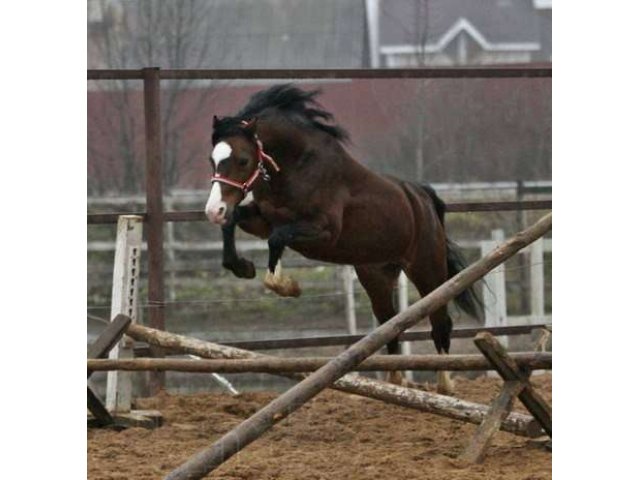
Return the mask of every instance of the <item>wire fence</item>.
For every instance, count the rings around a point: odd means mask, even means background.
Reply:
[[[261,295],[260,297],[236,297],[209,299],[202,299],[158,302],[138,304],[138,308],[163,308],[166,306],[179,305],[183,306],[190,305],[212,305],[224,303],[244,302],[262,302],[266,299]],[[269,300],[302,302],[321,298],[342,297],[349,294],[343,291],[328,292],[330,293],[305,295],[298,298],[271,296]],[[527,269],[533,266],[546,265],[551,265],[552,261],[543,261],[529,264],[522,266],[504,268],[503,272],[516,271]],[[86,310],[106,310],[111,308],[111,304],[104,304],[100,305],[88,305]],[[485,277],[498,274],[500,273],[493,271],[486,274]],[[395,285],[394,291],[398,291],[399,287]]]

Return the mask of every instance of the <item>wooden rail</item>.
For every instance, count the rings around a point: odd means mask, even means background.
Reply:
[[[537,65],[531,65],[476,67],[456,67],[412,68],[408,69],[396,68],[372,69],[178,69],[159,69],[159,78],[163,80],[188,79],[201,80],[246,79],[401,79],[439,78],[444,79],[475,78],[549,78],[553,75],[550,62]],[[144,80],[144,69],[94,69],[87,71],[87,80]]]
[[[225,359],[213,360],[139,358],[135,359],[89,359],[86,364],[89,371],[172,371],[202,373],[267,373],[272,374],[298,372],[309,372],[317,370],[333,359],[333,357],[292,357],[288,358],[270,358],[226,360]],[[480,355],[380,355],[370,357],[355,368],[354,371],[393,371],[400,370],[433,371],[484,371],[494,369],[487,359]],[[525,352],[510,355],[518,367],[533,370],[539,369],[550,370],[552,365],[552,353]]]
[[[552,207],[552,200],[531,200],[529,201],[507,201],[485,202],[454,202],[447,204],[447,212],[479,212],[502,211],[543,210],[550,210]],[[117,223],[118,216],[125,215],[137,215],[142,216],[148,222],[148,212],[113,212],[111,213],[87,214],[87,224],[106,224]],[[162,216],[164,222],[180,222],[203,221],[207,220],[203,211],[198,210],[196,211],[178,211],[164,212]]]
[[[226,346],[252,351],[261,350],[271,350],[334,346],[348,346],[364,338],[362,334],[351,335],[347,334],[322,336],[240,341],[217,341]],[[502,327],[475,327],[454,329],[451,333],[451,338],[472,338],[482,332],[488,332],[498,336],[529,334],[536,330],[550,328],[548,324],[541,323],[539,324],[506,326]],[[403,332],[398,339],[403,342],[412,341],[423,341],[431,339],[431,330],[421,330],[417,331]],[[149,346],[138,344],[134,349],[136,357],[150,356]]]
[[[296,348],[351,345],[367,335],[338,335],[315,337],[303,337],[288,339],[274,339],[243,341],[222,342],[226,345],[251,350],[262,350]],[[531,325],[519,325],[500,327],[480,327],[460,328],[452,331],[451,338],[472,338],[480,332],[488,332],[498,336],[528,334],[538,329],[546,328],[548,324],[533,324]],[[431,330],[421,330],[419,331],[403,332],[399,337],[399,341],[422,341],[431,339]]]

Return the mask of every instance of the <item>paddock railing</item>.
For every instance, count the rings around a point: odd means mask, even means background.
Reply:
[[[203,80],[230,79],[311,79],[360,78],[379,79],[388,78],[432,78],[445,79],[478,78],[550,78],[552,70],[550,64],[516,66],[392,69],[313,69],[189,70],[162,70],[157,67],[137,69],[105,70],[87,70],[87,80],[143,80],[146,159],[145,165],[146,197],[146,208],[143,216],[145,221],[148,250],[148,287],[147,300],[149,304],[163,305],[165,301],[164,276],[164,242],[163,221],[187,221],[202,220],[203,212],[164,212],[163,207],[163,165],[160,99],[160,81],[175,79],[199,79]],[[163,308],[152,308],[149,313],[149,326],[160,329],[166,328]],[[158,391],[162,385],[162,377],[155,374],[152,378],[152,391]],[[530,205],[526,208],[550,209],[550,202],[546,204]],[[517,209],[519,205],[501,205],[498,209],[510,208]],[[118,215],[108,218],[109,222],[116,223]],[[95,218],[88,218],[89,223],[98,223]]]

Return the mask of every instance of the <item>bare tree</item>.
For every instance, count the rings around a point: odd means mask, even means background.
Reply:
[[[92,0],[92,7],[100,12],[101,22],[89,26],[89,52],[95,56],[88,64],[105,68],[139,68],[153,66],[168,68],[199,68],[205,66],[211,47],[211,22],[215,4],[206,0],[139,0],[135,2],[125,2],[121,0]],[[141,168],[144,143],[139,140],[143,129],[140,91],[129,81],[100,82],[98,94],[103,98],[89,112],[91,128],[96,129],[95,135],[110,136],[110,148],[90,148],[89,155],[95,155],[95,179],[90,188],[103,190],[112,189],[122,192],[139,191],[143,182]],[[196,80],[183,79],[162,82],[161,121],[164,162],[164,179],[167,190],[176,185],[185,169],[198,157],[197,149],[189,149],[184,142],[184,133],[195,119],[200,120],[204,97],[212,95],[211,89],[196,89]],[[100,165],[113,165],[121,174],[117,177]],[[188,102],[184,101],[187,90],[191,97]]]

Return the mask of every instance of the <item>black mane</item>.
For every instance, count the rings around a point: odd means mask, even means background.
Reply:
[[[252,96],[246,106],[234,117],[227,117],[218,121],[216,125],[213,140],[237,134],[246,134],[240,123],[242,121],[257,117],[267,109],[275,109],[292,120],[325,132],[339,141],[348,141],[348,134],[341,126],[324,123],[333,121],[333,115],[322,108],[315,99],[322,90],[304,91],[289,84],[274,86],[256,93]]]

